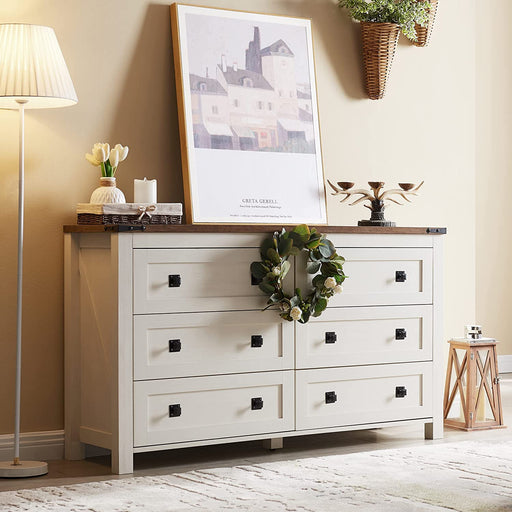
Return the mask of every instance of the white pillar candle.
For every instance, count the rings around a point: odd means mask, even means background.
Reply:
[[[157,204],[157,179],[149,180],[145,176],[144,180],[134,179],[134,203],[142,203]]]

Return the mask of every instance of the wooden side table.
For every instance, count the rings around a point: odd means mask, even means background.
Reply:
[[[453,339],[449,341],[450,345],[444,396],[444,425],[469,431],[504,427],[497,362],[496,345],[496,340],[486,339],[472,341],[464,339]],[[457,395],[460,400],[460,411],[455,410],[458,406]]]

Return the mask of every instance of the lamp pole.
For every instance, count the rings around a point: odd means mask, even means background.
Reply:
[[[18,251],[17,274],[17,311],[16,366],[15,399],[15,418],[14,441],[14,454],[13,465],[20,465],[20,420],[21,398],[21,369],[22,347],[22,320],[23,266],[24,211],[24,123],[25,105],[28,100],[16,100],[19,106],[19,177],[18,200]]]

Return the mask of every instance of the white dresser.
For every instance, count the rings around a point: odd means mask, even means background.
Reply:
[[[275,227],[248,227],[154,226],[145,232],[105,231],[104,227],[65,226],[65,407],[66,458],[82,459],[85,444],[111,449],[113,473],[131,473],[134,453],[260,439],[275,448],[288,436],[372,428],[410,423],[424,423],[426,438],[443,437],[442,298],[442,229],[320,227],[346,259],[344,292],[331,300],[325,312],[305,325],[282,321],[275,311],[261,312],[267,298],[251,280],[250,262],[259,260],[259,244]],[[298,257],[287,279],[289,286],[308,287],[303,262]]]

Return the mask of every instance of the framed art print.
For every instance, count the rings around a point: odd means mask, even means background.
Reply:
[[[187,221],[191,223],[306,224],[326,224],[325,194],[310,20],[184,5],[172,4],[171,12]]]

